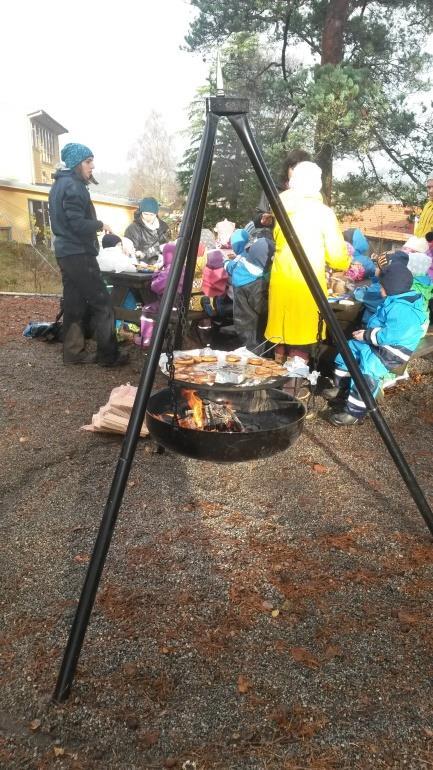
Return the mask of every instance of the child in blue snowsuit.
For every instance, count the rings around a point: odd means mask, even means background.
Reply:
[[[412,290],[413,276],[405,265],[398,261],[393,261],[379,275],[383,300],[369,320],[367,328],[353,332],[354,339],[348,343],[372,394],[376,396],[387,373],[406,365],[425,332],[426,311],[422,296],[416,291]],[[338,354],[335,360],[335,388],[323,391],[322,395],[329,400],[345,397],[346,401],[343,409],[330,414],[328,419],[335,426],[350,426],[362,421],[366,414],[366,407],[347,368],[342,356]]]
[[[245,346],[251,350],[263,342],[267,319],[269,275],[270,263],[275,247],[273,243],[266,238],[259,238],[253,243],[249,245],[249,233],[244,229],[237,229],[231,237],[231,245],[235,256],[231,259],[227,259],[224,263],[224,268],[231,278],[234,294],[234,306],[233,311],[235,331]]]
[[[352,257],[352,263],[359,262],[363,267],[365,271],[365,277],[369,278],[374,276],[376,266],[369,256],[369,244],[365,236],[359,228],[349,228],[343,232],[343,236],[346,241],[351,244],[354,250],[354,253]]]

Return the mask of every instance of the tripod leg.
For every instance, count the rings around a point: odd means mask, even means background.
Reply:
[[[180,276],[190,244],[196,218],[196,213],[202,198],[202,190],[207,178],[212,161],[217,127],[219,117],[209,112],[193,175],[175,255],[169,277],[161,302],[159,314],[155,325],[149,357],[143,369],[127,430],[103,515],[63,658],[53,697],[55,701],[62,702],[68,697],[72,683],[104,565],[124,493],[149,398],[153,384]]]
[[[201,233],[211,171],[211,165],[210,163],[203,188],[200,203],[194,225],[193,232],[186,260],[184,278],[182,291],[183,303],[185,314],[187,317],[189,307],[197,259],[197,255]],[[179,349],[182,347],[183,331],[180,321],[176,331],[175,342],[175,347]]]
[[[375,425],[424,520],[429,530],[433,535],[433,513],[422,491],[403,454],[397,444],[367,385],[356,361],[352,354],[346,339],[331,309],[282,203],[251,130],[247,118],[244,114],[227,117],[236,131],[258,177],[297,263],[321,313],[332,333],[339,351],[342,355],[355,382],[362,399],[366,405]]]

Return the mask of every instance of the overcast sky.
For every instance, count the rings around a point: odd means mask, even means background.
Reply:
[[[88,145],[95,153],[95,166],[101,170],[127,172],[126,154],[142,131],[144,122],[152,109],[160,112],[170,133],[178,132],[187,125],[186,109],[194,95],[196,88],[204,83],[210,64],[204,62],[201,56],[179,50],[194,11],[186,0],[123,0],[112,4],[104,0],[41,0],[32,3],[25,0],[4,0],[2,7],[2,39],[0,50],[2,81],[0,95],[1,101],[20,104],[26,113],[42,108],[69,130],[69,134],[60,138],[61,147],[66,141],[77,141]]]

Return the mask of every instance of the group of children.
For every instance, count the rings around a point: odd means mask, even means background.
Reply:
[[[375,271],[365,300],[366,308],[363,318],[363,328],[354,332],[349,346],[374,397],[389,373],[402,371],[428,327],[428,307],[418,280],[414,283],[413,246],[382,257],[375,263],[367,256],[365,246],[359,233],[355,230],[344,234],[351,239],[357,262],[361,261],[366,274]],[[251,239],[248,229],[237,229],[231,234],[230,249],[211,248],[200,255],[205,259],[201,276],[202,306],[211,318],[222,319],[232,313],[235,329],[240,341],[251,350],[262,343],[267,319],[269,276],[275,245],[267,233]],[[339,353],[335,361],[334,387],[323,391],[323,395],[330,403],[329,421],[337,427],[354,425],[362,421],[366,414],[366,407],[342,357]],[[145,314],[157,309],[167,281],[175,252],[175,243],[169,242],[162,247],[162,264],[152,280],[151,288],[158,299],[144,309],[141,337],[141,344],[150,342],[153,321]],[[431,285],[433,281],[433,232],[425,254],[430,261],[430,269],[423,263],[425,282]],[[183,272],[177,290],[182,292]]]
[[[423,295],[413,286],[414,278],[407,266],[408,258],[403,252],[397,252],[389,255],[378,269],[377,274],[380,297],[375,310],[369,317],[365,328],[353,332],[353,339],[349,341],[349,347],[357,363],[372,394],[376,396],[383,382],[389,373],[399,372],[406,367],[409,360],[425,333],[428,322],[428,310]],[[332,407],[328,420],[337,427],[354,425],[364,420],[366,413],[366,406],[361,396],[342,356],[338,354],[335,361],[334,387],[322,391],[322,395],[329,401]]]
[[[206,313],[217,325],[233,320],[235,331],[241,343],[252,350],[263,342],[267,317],[268,299],[268,279],[274,247],[273,241],[263,237],[251,241],[248,232],[244,229],[238,229],[231,235],[230,248],[222,249],[210,249],[205,251],[205,264],[200,268],[201,278],[201,306]],[[169,242],[162,247],[162,264],[152,280],[151,289],[156,296],[155,301],[143,308],[143,319],[140,344],[145,345],[150,343],[152,316],[157,310],[168,279],[175,251],[175,242]],[[178,287],[178,292],[182,292],[183,272]]]

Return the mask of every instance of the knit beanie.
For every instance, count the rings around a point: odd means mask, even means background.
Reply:
[[[163,263],[164,267],[169,267],[173,260],[176,248],[176,242],[168,242],[163,245],[162,250]]]
[[[224,256],[221,250],[217,249],[212,249],[207,252],[207,266],[211,269],[215,269],[222,268],[224,264]]]
[[[257,239],[254,243],[252,243],[248,251],[248,261],[253,264],[264,269],[268,266],[269,261],[275,252],[275,243],[266,238],[262,237]]]
[[[402,294],[411,290],[413,282],[413,276],[407,267],[398,262],[392,262],[388,268],[380,273],[379,278],[380,283],[386,291],[387,296]]]
[[[427,243],[424,237],[411,236],[405,243],[402,248],[404,249],[408,249],[412,251],[421,253],[425,253],[427,248]]]
[[[83,161],[89,158],[93,158],[94,156],[92,151],[87,146],[76,143],[68,143],[63,148],[61,152],[61,158],[68,169],[73,169]]]
[[[101,243],[102,243],[102,247],[103,249],[113,247],[122,242],[120,237],[112,233],[106,233],[103,237]]]
[[[396,264],[398,263],[406,267],[407,267],[409,260],[409,256],[407,252],[401,250],[397,250],[393,252],[386,255],[389,263]]]
[[[139,209],[140,213],[151,213],[157,215],[160,207],[158,202],[155,198],[151,197],[146,197],[141,200],[139,204]]]

